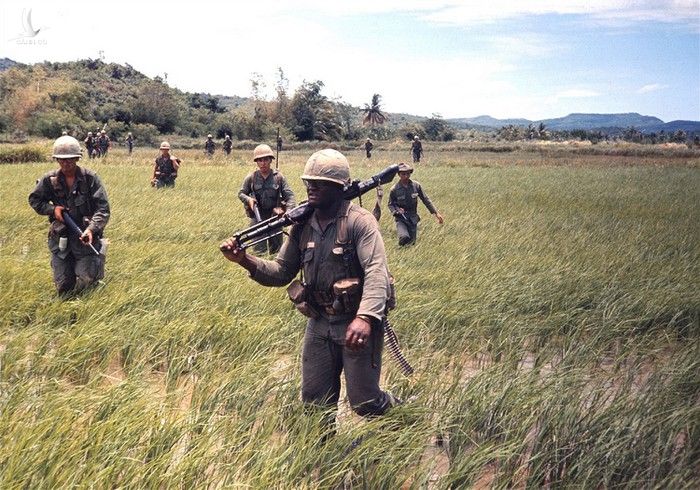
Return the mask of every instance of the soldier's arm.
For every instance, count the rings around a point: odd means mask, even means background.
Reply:
[[[248,206],[249,201],[249,197],[251,197],[252,191],[252,173],[244,179],[241,189],[239,191],[238,196],[240,200],[244,205]]]
[[[418,195],[424,204],[431,214],[438,214],[438,212],[432,202],[429,198],[424,192],[421,185],[416,185]]]
[[[362,295],[357,315],[366,315],[379,320],[384,316],[389,287],[389,279],[385,248],[377,223],[371,214],[366,214],[357,219],[353,231],[353,240],[356,245],[356,253],[364,273],[364,283]]]
[[[107,195],[106,190],[99,177],[95,175],[93,180],[93,184],[91,190],[92,207],[95,210],[88,226],[88,229],[94,233],[102,233],[110,218],[110,208]]]
[[[28,198],[29,204],[38,214],[43,215],[52,216],[54,213],[55,203],[51,203],[52,193],[49,189],[50,186],[48,178],[44,177],[38,181],[34,189],[30,194]]]
[[[277,256],[274,260],[266,260],[255,257],[253,259],[255,263],[255,270],[250,277],[255,281],[264,286],[278,287],[287,285],[292,281],[299,271],[301,266],[301,253],[299,245],[299,241],[300,232],[293,229],[290,233],[288,238],[283,244]]]
[[[288,210],[293,209],[296,205],[295,195],[293,191],[290,187],[285,177],[281,178],[281,192],[282,198],[286,203],[286,209]]]
[[[390,192],[388,203],[388,207],[393,216],[395,214],[398,212],[398,206],[396,200],[396,192],[395,187],[393,187]]]

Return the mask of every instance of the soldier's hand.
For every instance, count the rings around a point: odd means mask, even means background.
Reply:
[[[442,215],[441,214],[436,212],[435,215],[436,218],[439,224],[441,225],[444,223],[444,219]]]
[[[239,248],[237,239],[232,237],[222,242],[220,246],[220,249],[224,256],[229,260],[233,262],[240,263],[245,259],[246,255],[245,250]]]
[[[257,204],[257,203],[256,199],[252,197],[248,197],[248,205],[251,210],[253,210],[255,205]]]
[[[284,209],[280,207],[276,207],[274,208],[273,209],[273,214],[277,215],[275,216],[280,216],[284,214]]]
[[[348,326],[346,330],[345,344],[348,349],[357,351],[364,348],[368,344],[371,331],[371,326],[369,322],[362,318],[356,317]]]
[[[90,229],[86,229],[80,237],[81,242],[86,246],[92,244],[93,242],[93,234],[91,230]]]
[[[63,212],[65,208],[64,207],[59,205],[60,206],[55,206],[54,209],[53,214],[55,219],[62,223],[64,222],[63,217]]]

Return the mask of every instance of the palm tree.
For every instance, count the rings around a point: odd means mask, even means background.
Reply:
[[[381,96],[378,94],[374,94],[372,97],[371,104],[366,104],[362,111],[365,114],[363,120],[363,124],[380,125],[386,121],[387,117],[381,110]]]

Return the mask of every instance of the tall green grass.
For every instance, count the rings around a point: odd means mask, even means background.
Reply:
[[[304,322],[280,289],[263,288],[249,280],[243,270],[224,260],[217,248],[221,240],[248,224],[236,195],[245,174],[253,168],[248,151],[208,159],[195,150],[172,152],[184,160],[175,190],[153,190],[148,184],[156,152],[138,148],[130,158],[118,149],[104,160],[83,162],[101,175],[110,196],[113,216],[106,232],[111,241],[104,285],[70,302],[55,299],[45,240],[48,225],[25,202],[37,178],[54,165],[41,163],[0,167],[0,447],[0,487],[183,487],[234,486],[300,488],[347,486],[361,488],[511,486],[686,488],[698,487],[700,392],[700,183],[698,162],[606,165],[594,156],[568,155],[569,161],[533,161],[532,153],[493,154],[461,152],[430,154],[414,173],[447,221],[442,227],[424,210],[417,245],[401,250],[385,204],[381,226],[393,275],[397,281],[399,307],[390,316],[417,374],[406,380],[385,355],[383,385],[411,402],[374,421],[358,420],[342,402],[337,435],[320,444],[323,413],[306,413],[299,401],[299,361]],[[366,177],[409,156],[408,152],[377,151],[369,166],[359,151],[349,153],[355,177]],[[307,153],[282,153],[281,165],[299,199],[304,197],[300,177]],[[362,204],[371,209],[374,197],[367,195]],[[350,452],[351,443],[361,436],[363,442]]]

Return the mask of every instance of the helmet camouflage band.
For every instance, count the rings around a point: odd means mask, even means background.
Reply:
[[[347,158],[341,153],[336,150],[330,149],[325,149],[316,152],[309,158],[305,166],[303,174],[301,177],[304,180],[317,180],[328,181],[343,185],[350,183],[350,168]]]
[[[170,146],[169,142],[165,141],[163,141],[160,146],[161,151],[162,150],[165,149],[169,150],[170,148]]]
[[[53,157],[59,159],[79,158],[82,156],[79,142],[72,136],[65,135],[60,137],[54,142],[53,149]]]
[[[256,147],[253,152],[253,160],[255,161],[262,158],[267,157],[275,158],[272,150],[270,146],[266,144],[261,144]]]

